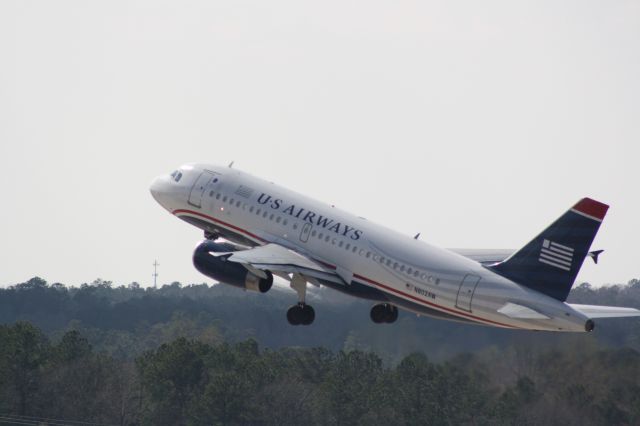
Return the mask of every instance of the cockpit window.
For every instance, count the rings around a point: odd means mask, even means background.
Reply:
[[[175,182],[179,182],[182,176],[182,173],[178,170],[176,170],[170,175]]]

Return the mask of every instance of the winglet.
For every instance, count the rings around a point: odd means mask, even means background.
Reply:
[[[609,206],[603,203],[597,201],[590,198],[582,198],[578,203],[573,206],[572,211],[573,211],[589,218],[602,222],[608,210]]]

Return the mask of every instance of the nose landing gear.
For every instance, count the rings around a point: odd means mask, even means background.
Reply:
[[[370,312],[370,316],[373,322],[377,324],[384,323],[392,323],[396,321],[398,317],[398,308],[388,303],[384,303],[373,306]]]
[[[221,236],[216,232],[214,232],[206,230],[205,232],[204,230],[204,238],[208,240],[214,241],[218,239]]]

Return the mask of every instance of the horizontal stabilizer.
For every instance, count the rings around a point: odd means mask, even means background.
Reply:
[[[595,264],[598,264],[598,261],[600,254],[604,252],[604,250],[596,250],[594,251],[590,251],[588,254],[589,257],[592,258]]]
[[[640,316],[640,310],[634,308],[622,307],[601,306],[573,304],[567,304],[568,306],[590,318],[607,318]]]
[[[513,303],[507,303],[498,310],[498,312],[511,318],[526,319],[551,319],[547,316],[528,307]]]

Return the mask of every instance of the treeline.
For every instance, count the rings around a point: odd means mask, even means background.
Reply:
[[[120,359],[132,359],[144,352],[181,337],[196,339],[211,345],[255,339],[262,347],[273,349],[288,347],[324,347],[332,351],[347,351],[358,350],[376,353],[386,365],[394,365],[412,352],[422,352],[437,362],[462,353],[505,348],[515,344],[527,344],[540,349],[562,348],[571,345],[596,345],[609,348],[631,348],[640,351],[640,318],[613,319],[597,321],[595,332],[588,334],[570,334],[516,331],[453,323],[401,312],[398,322],[392,325],[375,325],[369,319],[370,302],[353,298],[328,289],[311,289],[308,301],[316,309],[316,321],[310,327],[291,327],[285,319],[286,309],[296,301],[294,292],[276,287],[266,294],[246,292],[224,285],[191,284],[172,283],[157,289],[143,288],[136,284],[116,286],[107,281],[99,280],[77,287],[67,287],[59,283],[49,284],[38,277],[0,290],[0,324],[27,320],[42,329],[47,336],[57,341],[67,331],[78,330],[98,352],[104,352]],[[569,300],[579,303],[640,307],[640,281],[632,280],[627,284],[594,288],[587,284],[578,285],[571,293]]]
[[[515,345],[504,351],[459,356],[441,364],[432,362],[423,354],[417,353],[406,356],[394,367],[387,367],[376,354],[356,350],[334,352],[318,348],[269,350],[260,348],[255,340],[214,345],[181,337],[130,360],[119,359],[95,351],[86,339],[76,331],[67,332],[57,341],[51,341],[38,329],[27,322],[0,326],[0,418],[48,418],[40,424],[66,424],[72,421],[125,425],[297,425],[301,424],[338,425],[376,424],[439,425],[463,424],[474,425],[640,425],[640,353],[629,349],[601,350],[593,346],[573,347],[560,351],[535,352]]]

